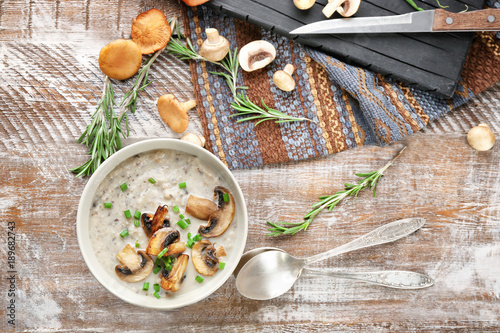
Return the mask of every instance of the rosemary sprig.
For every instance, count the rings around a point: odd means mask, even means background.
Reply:
[[[97,108],[91,118],[91,122],[77,141],[89,147],[90,159],[80,166],[69,170],[80,176],[87,176],[92,174],[105,160],[122,147],[120,133],[125,139],[129,134],[129,127],[128,112],[135,113],[137,104],[138,93],[144,90],[152,82],[148,82],[149,71],[152,65],[159,55],[166,48],[162,48],[154,53],[152,57],[145,62],[129,92],[125,93],[117,116],[113,108],[115,106],[114,95],[114,91],[110,80],[107,76],[104,83],[102,95]],[[172,31],[177,24],[177,20],[175,16],[170,23]],[[125,120],[126,132],[123,132],[121,125],[124,118]]]
[[[89,148],[90,159],[81,166],[69,170],[75,173],[77,177],[90,175],[97,169],[102,162],[122,147],[121,143],[120,134],[123,134],[120,124],[121,119],[115,114],[113,106],[115,105],[113,88],[110,79],[106,76],[103,88],[102,95],[95,112],[91,115],[91,122],[79,138],[78,142],[84,144]]]
[[[339,191],[332,195],[319,196],[319,201],[311,206],[312,209],[304,216],[304,221],[295,223],[291,222],[267,222],[272,228],[267,229],[271,232],[267,236],[294,235],[301,230],[305,231],[314,219],[323,209],[328,208],[328,211],[332,211],[341,201],[350,196],[354,196],[357,200],[357,195],[364,189],[372,189],[374,197],[376,194],[376,187],[383,174],[401,154],[406,148],[405,146],[397,155],[382,168],[372,172],[364,173],[357,173],[356,176],[364,178],[357,183],[359,184],[344,183],[344,190]]]
[[[177,57],[183,60],[199,60],[212,63],[223,68],[228,73],[220,72],[209,72],[212,74],[224,77],[232,93],[233,97],[236,97],[238,90],[244,90],[248,88],[244,86],[237,86],[237,77],[239,68],[238,55],[238,50],[236,47],[234,51],[229,51],[228,55],[220,62],[211,61],[198,54],[195,50],[190,39],[186,39],[186,46],[178,39],[173,39],[167,47],[167,51]]]
[[[255,127],[262,122],[269,120],[275,120],[276,123],[281,123],[299,121],[307,121],[316,122],[311,119],[291,116],[277,110],[269,107],[264,103],[263,99],[261,99],[261,102],[264,107],[264,109],[255,104],[249,100],[247,96],[240,93],[240,94],[235,97],[235,102],[231,103],[231,106],[239,112],[231,115],[231,117],[245,115],[248,117],[238,119],[237,122],[241,122],[250,120],[259,119],[259,121],[255,123]]]

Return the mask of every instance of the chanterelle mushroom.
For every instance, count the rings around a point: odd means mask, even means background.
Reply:
[[[206,31],[207,39],[205,40],[200,48],[199,53],[201,56],[210,61],[216,62],[224,59],[229,51],[229,41],[224,37],[219,35],[218,30],[214,28],[207,28]]]
[[[185,254],[180,254],[177,258],[170,271],[163,270],[161,277],[161,287],[165,290],[172,292],[178,291],[182,283],[184,274],[186,270],[189,258],[189,256]]]
[[[219,267],[219,260],[215,254],[216,250],[213,245],[209,240],[203,239],[194,245],[191,252],[193,264],[197,272],[205,276],[209,276],[214,275],[217,271]]]
[[[162,255],[166,257],[170,255],[182,253],[186,248],[185,243],[180,241],[180,233],[175,229],[168,227],[159,229],[159,230],[153,234],[149,241],[148,245],[146,249],[146,253],[150,255],[158,255],[165,247],[169,247],[168,248],[167,252]]]
[[[330,0],[328,4],[324,8],[322,12],[328,18],[333,15],[336,11],[344,17],[349,17],[353,15],[358,11],[360,4],[361,0]]]
[[[188,198],[187,204],[185,209],[186,213],[196,218],[203,220],[208,220],[211,214],[218,210],[217,204],[211,200],[195,196],[191,194]]]
[[[280,70],[276,72],[273,76],[273,80],[276,86],[280,89],[284,91],[291,91],[296,88],[295,87],[295,81],[292,76],[294,70],[294,66],[291,64],[287,64],[284,69],[285,70]]]
[[[170,222],[167,216],[168,212],[167,205],[159,205],[154,215],[147,213],[143,213],[141,216],[141,221],[143,229],[149,239],[157,230],[163,228],[170,226]]]
[[[262,68],[266,66],[274,60],[276,56],[276,50],[272,44],[263,40],[253,41],[254,42],[249,43],[242,47],[239,53],[239,63],[243,70],[250,72]]]
[[[174,95],[170,94],[167,94],[160,97],[157,102],[158,111],[162,119],[173,131],[177,133],[181,133],[185,131],[189,123],[189,119],[187,111],[195,107],[197,102],[193,100],[187,102],[181,103],[176,99]]]
[[[206,238],[215,237],[219,236],[225,232],[231,223],[233,219],[235,210],[235,206],[234,199],[231,193],[225,188],[220,186],[216,186],[214,190],[214,200],[217,205],[217,210],[211,214],[208,219],[208,225],[204,226],[200,226],[198,231],[202,236]]]
[[[123,250],[118,253],[117,257],[121,264],[115,267],[115,271],[119,278],[124,281],[129,282],[137,282],[143,280],[153,271],[154,263],[151,257],[143,251],[139,251],[136,253],[134,249],[128,243]]]

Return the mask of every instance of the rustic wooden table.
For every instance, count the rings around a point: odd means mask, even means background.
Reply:
[[[144,10],[154,7],[164,11],[168,18],[179,12],[178,3],[173,0],[151,1],[115,0],[50,1],[0,0],[0,38],[1,42],[0,83],[0,198],[2,273],[2,331],[161,331],[165,330],[238,332],[383,331],[399,332],[418,331],[500,331],[500,145],[487,152],[476,152],[467,145],[465,138],[468,129],[481,122],[489,123],[496,133],[500,133],[500,84],[495,85],[465,105],[403,141],[384,148],[368,146],[319,159],[234,172],[247,201],[250,221],[247,249],[263,246],[278,246],[297,256],[311,255],[347,242],[389,221],[412,216],[424,216],[428,221],[420,231],[395,243],[343,255],[323,263],[319,267],[336,267],[355,271],[391,269],[415,270],[429,275],[437,281],[433,288],[415,291],[401,291],[324,277],[302,277],[286,295],[269,301],[250,301],[237,293],[233,277],[210,297],[198,304],[168,312],[147,310],[127,304],[106,291],[92,276],[81,257],[77,241],[75,224],[77,205],[87,179],[77,178],[67,170],[86,161],[86,149],[75,141],[85,127],[100,95],[103,79],[97,63],[99,49],[113,39],[129,37],[131,19]],[[138,110],[131,120],[131,136],[125,143],[156,137],[179,137],[161,122],[154,105],[160,95],[169,92],[184,100],[194,97],[187,63],[162,54],[151,73],[154,83],[140,96]],[[319,195],[338,191],[346,180],[355,181],[354,171],[371,171],[383,165],[405,145],[409,147],[380,181],[377,198],[364,191],[356,201],[347,201],[330,213],[321,213],[308,230],[293,237],[275,239],[266,237],[266,220],[299,220]],[[8,230],[15,225],[15,281],[9,280]],[[200,123],[193,111],[188,131],[201,133]],[[10,299],[15,301],[15,327],[8,323]],[[120,97],[132,83],[126,82],[116,87]],[[11,288],[15,288],[15,297],[8,296]]]

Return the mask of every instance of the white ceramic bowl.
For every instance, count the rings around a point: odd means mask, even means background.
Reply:
[[[86,185],[79,203],[77,218],[77,236],[81,252],[86,263],[95,278],[107,289],[116,296],[129,303],[143,307],[166,310],[186,306],[200,301],[214,292],[230,277],[242,254],[246,243],[248,223],[246,206],[242,192],[233,175],[221,161],[208,151],[188,142],[174,139],[152,139],[139,142],[126,147],[117,152],[105,161],[92,176]],[[236,237],[233,242],[234,245],[229,256],[225,257],[226,265],[224,270],[218,272],[216,277],[205,283],[193,293],[189,293],[178,295],[174,298],[165,298],[157,299],[150,295],[139,294],[125,287],[119,280],[114,271],[105,270],[98,261],[92,247],[89,232],[89,213],[96,190],[105,177],[119,164],[128,158],[140,153],[159,149],[165,149],[179,151],[196,156],[211,169],[217,171],[227,183],[235,199],[236,210],[233,222],[238,225]]]

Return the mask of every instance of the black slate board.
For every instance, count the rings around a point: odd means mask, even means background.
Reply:
[[[473,33],[441,33],[401,34],[357,34],[335,35],[312,35],[304,36],[290,35],[288,32],[305,24],[327,19],[321,12],[328,0],[320,0],[308,11],[297,10],[292,0],[212,0],[204,4],[208,7],[264,28],[334,56],[343,61],[363,67],[425,90],[432,91],[444,97],[451,97],[459,80],[462,67],[474,35]],[[363,0],[355,17],[395,15],[415,11],[405,0]],[[464,10],[467,6],[472,10],[483,8],[484,0],[440,0],[441,5],[448,6],[450,11],[457,12]],[[417,1],[418,6],[425,9],[434,9],[438,7],[436,0]],[[337,13],[331,18],[341,18]]]

